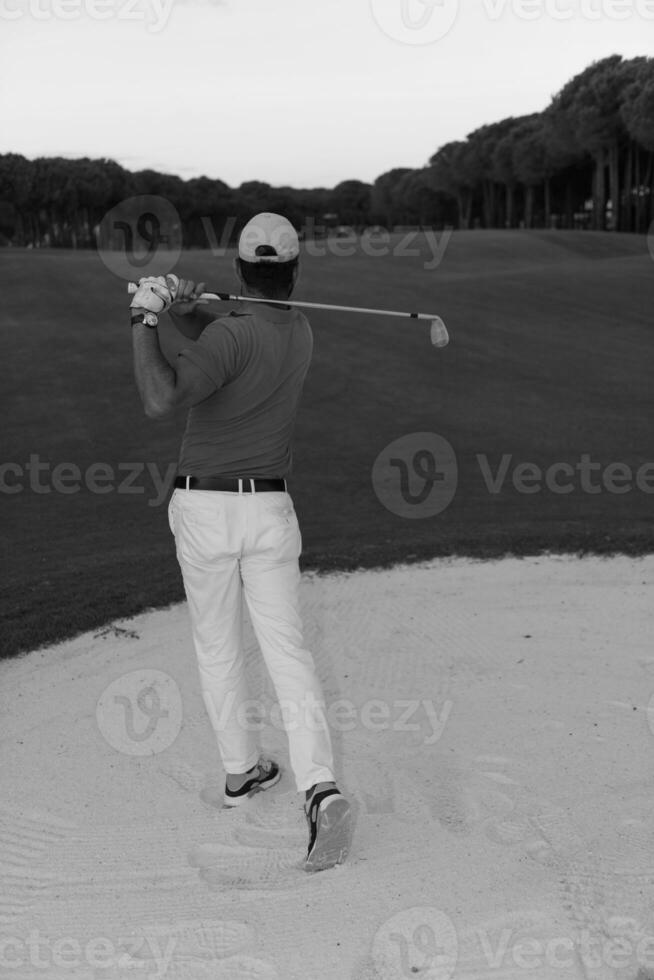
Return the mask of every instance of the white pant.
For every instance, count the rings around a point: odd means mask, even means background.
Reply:
[[[247,716],[248,693],[241,639],[243,593],[246,600],[252,624],[279,701],[288,737],[290,759],[298,792],[308,789],[315,783],[334,780],[332,749],[321,688],[310,652],[304,649],[299,604],[301,535],[291,497],[285,492],[237,493],[175,489],[168,510],[187,597],[204,701],[215,731],[225,773],[242,773],[255,766],[260,754],[256,731]]]

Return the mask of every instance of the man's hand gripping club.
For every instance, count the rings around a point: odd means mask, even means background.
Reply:
[[[191,280],[179,278],[171,273],[166,276],[154,277],[144,277],[139,280],[137,289],[132,298],[130,309],[137,311],[147,311],[157,315],[172,309],[175,314],[185,316],[193,313],[199,305],[207,305],[209,301],[200,297],[205,288],[205,283],[196,284]]]

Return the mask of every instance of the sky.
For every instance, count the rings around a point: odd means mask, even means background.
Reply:
[[[152,168],[186,178],[203,175],[223,180],[232,187],[250,179],[297,187],[331,187],[345,179],[372,180],[393,167],[422,167],[443,143],[461,138],[485,122],[542,110],[565,82],[593,61],[614,53],[627,57],[649,54],[654,33],[654,0],[0,0],[0,153],[13,152],[27,156],[110,157],[130,170]]]

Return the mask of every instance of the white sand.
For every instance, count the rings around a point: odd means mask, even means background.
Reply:
[[[654,556],[642,560],[547,558],[495,562],[443,561],[389,571],[303,578],[305,628],[332,708],[339,777],[358,810],[354,848],[347,865],[312,876],[300,869],[307,838],[301,806],[288,771],[286,749],[249,627],[246,636],[254,696],[262,696],[266,710],[263,743],[287,768],[281,784],[232,814],[210,805],[222,788],[223,773],[198,686],[185,605],[148,614],[1,665],[0,977],[88,980],[165,976],[177,980],[380,980],[468,978],[654,978],[654,766],[654,647]],[[333,713],[338,698],[351,702],[350,718]],[[168,950],[168,965],[156,960]]]

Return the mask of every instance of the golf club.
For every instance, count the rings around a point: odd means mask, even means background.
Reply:
[[[283,300],[284,305],[292,307],[352,313],[356,313],[431,321],[430,337],[432,345],[439,348],[445,347],[449,342],[449,334],[443,321],[438,315],[425,313],[392,311],[387,310],[297,301]],[[236,295],[217,291],[213,292],[205,292],[195,298],[212,301],[264,303],[270,303],[270,300]],[[130,282],[127,289],[130,294],[135,293],[138,288],[136,283]]]

